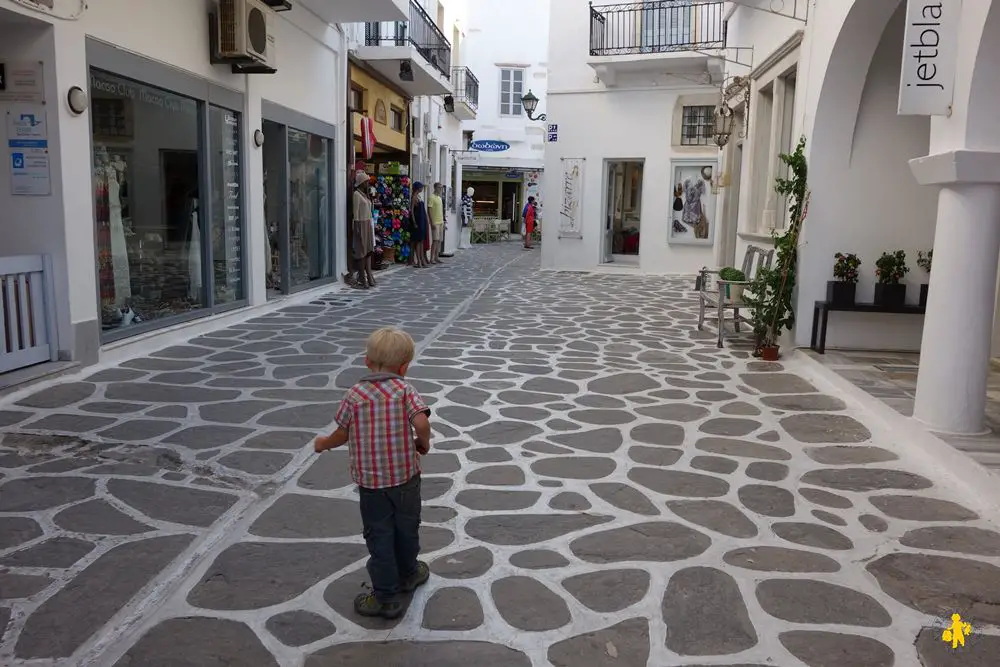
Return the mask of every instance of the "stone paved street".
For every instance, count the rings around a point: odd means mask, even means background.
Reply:
[[[111,368],[83,373],[0,409],[0,665],[397,667],[655,667],[689,665],[852,667],[995,665],[1000,649],[1000,534],[978,500],[945,483],[860,409],[798,375],[796,362],[765,364],[751,359],[744,348],[717,350],[712,332],[696,332],[691,279],[539,272],[537,255],[510,243],[466,250],[443,268],[397,271],[371,293],[337,291]],[[395,623],[355,618],[351,599],[366,588],[365,549],[344,451],[314,456],[307,445],[315,433],[329,427],[336,402],[364,369],[359,355],[368,332],[382,324],[402,324],[419,342],[412,380],[433,408],[434,452],[424,459],[422,546],[434,574]],[[940,641],[942,623],[957,611],[976,628],[960,654]]]

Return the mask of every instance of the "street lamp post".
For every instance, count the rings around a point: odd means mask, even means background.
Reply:
[[[536,121],[546,121],[546,114],[533,115],[537,107],[539,100],[529,89],[528,93],[521,98],[521,102],[529,120]]]
[[[725,101],[721,101],[714,111],[714,132],[713,137],[720,150],[727,145],[732,133],[735,119],[735,115],[733,110]]]

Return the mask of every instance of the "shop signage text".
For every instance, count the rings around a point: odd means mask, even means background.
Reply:
[[[898,114],[919,116],[950,115],[953,98],[957,59],[957,47],[961,9],[961,0],[907,0],[907,6],[902,65],[898,104]]]
[[[51,183],[46,114],[44,105],[19,105],[6,110],[6,131],[9,167],[11,171],[10,191],[12,195],[46,196],[51,194]]]
[[[26,61],[24,62],[0,62],[0,102],[17,102],[38,104],[44,102],[43,68],[42,63],[35,61]]]
[[[492,140],[475,140],[470,145],[470,149],[483,152],[503,152],[510,149],[510,144],[504,141]]]

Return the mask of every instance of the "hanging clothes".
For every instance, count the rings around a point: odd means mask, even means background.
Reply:
[[[114,302],[119,305],[131,298],[130,271],[122,212],[122,207],[119,183],[116,170],[113,166],[108,166],[106,170],[107,178],[109,218],[110,228],[110,245],[114,279]]]
[[[187,263],[189,283],[188,288],[188,296],[195,303],[201,303],[202,293],[201,235],[199,222],[198,199],[192,199],[190,203],[191,210],[190,217],[190,234],[187,251]]]
[[[364,160],[371,160],[373,156],[376,140],[374,129],[374,122],[365,111],[360,121],[361,141],[362,153]]]

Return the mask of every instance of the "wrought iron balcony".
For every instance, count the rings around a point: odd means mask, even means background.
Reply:
[[[411,45],[420,53],[423,58],[447,79],[450,78],[451,54],[451,44],[427,13],[415,0],[410,0],[409,11],[409,22],[370,22],[365,24],[365,46],[404,46]]]
[[[463,102],[467,105],[474,111],[478,111],[479,93],[479,82],[476,76],[466,67],[452,67],[452,84],[454,88],[454,98],[456,102]]]
[[[590,4],[590,56],[634,55],[704,50],[724,48],[726,43],[725,2],[699,2],[695,0],[651,0],[644,2],[595,6]]]

